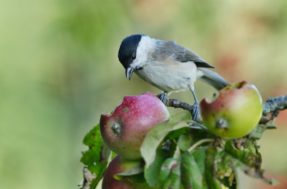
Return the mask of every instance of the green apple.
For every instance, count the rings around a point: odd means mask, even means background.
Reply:
[[[240,82],[234,83],[224,88],[220,91],[218,96],[211,102],[209,102],[205,99],[202,100],[200,104],[203,122],[210,132],[214,134],[223,138],[239,138],[244,136],[250,133],[257,125],[262,115],[263,107],[262,98],[259,92],[255,86],[244,81]]]

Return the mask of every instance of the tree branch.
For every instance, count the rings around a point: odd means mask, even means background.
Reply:
[[[264,102],[264,107],[262,116],[260,120],[261,125],[262,124],[265,124],[271,121],[277,117],[280,111],[287,109],[287,95],[285,96],[273,97],[266,100],[265,104]],[[193,108],[193,106],[189,104],[176,99],[168,99],[166,103],[167,107],[180,108],[191,112]]]
[[[176,99],[167,99],[166,106],[176,108],[180,108],[191,112],[193,108],[193,106],[189,104]]]
[[[279,112],[283,110],[287,109],[287,95],[285,96],[273,97],[266,100],[266,101],[264,105],[263,115],[260,121],[261,124],[265,124],[270,121],[271,121],[278,116]]]

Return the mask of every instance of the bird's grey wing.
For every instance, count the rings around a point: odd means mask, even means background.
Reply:
[[[207,63],[205,60],[195,53],[179,45],[172,41],[159,41],[157,47],[158,45],[158,47],[155,52],[154,55],[159,56],[158,58],[162,58],[163,59],[172,57],[173,58],[177,61],[182,63],[191,62],[191,61],[195,63],[197,67],[214,68],[214,67]]]

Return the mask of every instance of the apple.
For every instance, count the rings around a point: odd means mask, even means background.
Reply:
[[[130,161],[123,159],[119,156],[116,156],[110,163],[104,175],[102,185],[102,189],[152,189],[146,183],[143,177],[143,174],[134,175],[132,176],[124,176],[120,178],[116,175],[118,174],[133,168],[133,167],[138,166],[142,162],[138,161]]]
[[[157,125],[166,121],[169,119],[169,113],[165,105],[157,97],[150,93],[146,93],[138,96],[125,96],[121,104],[113,111],[111,115],[102,115],[100,121],[100,128],[103,139],[109,148],[126,159],[132,160],[141,158],[140,147],[148,131]]]
[[[255,86],[244,81],[232,84],[222,89],[216,99],[211,102],[209,102],[205,99],[202,100],[200,104],[203,122],[210,132],[214,134],[223,138],[239,138],[244,136],[251,132],[257,125],[262,115],[263,108],[262,99],[260,94]]]

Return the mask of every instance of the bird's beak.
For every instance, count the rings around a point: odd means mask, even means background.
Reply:
[[[130,67],[126,68],[126,73],[125,71],[126,77],[129,81],[130,80],[134,71],[134,69],[135,68]]]

